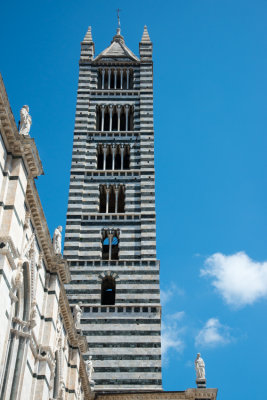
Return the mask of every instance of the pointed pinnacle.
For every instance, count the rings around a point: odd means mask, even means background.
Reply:
[[[91,25],[90,27],[89,25],[88,30],[83,40],[83,43],[91,43],[93,42],[91,30]]]
[[[142,43],[146,42],[146,43],[150,42],[149,43],[151,42],[148,32],[147,27],[145,24],[144,29],[141,41]]]

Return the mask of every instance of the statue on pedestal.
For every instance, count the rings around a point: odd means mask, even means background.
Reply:
[[[94,371],[92,360],[92,356],[89,356],[89,358],[86,362],[86,370],[89,382],[93,382],[92,379],[92,375]]]
[[[55,230],[54,232],[53,239],[53,247],[56,255],[57,254],[61,254],[61,246],[62,236],[61,231],[62,233],[62,226],[58,226]]]
[[[27,105],[25,105],[21,108],[20,113],[20,127],[19,134],[24,135],[29,135],[29,133],[32,123],[32,119],[29,113],[29,106]]]
[[[197,353],[197,357],[195,361],[196,379],[196,383],[198,388],[205,388],[206,386],[205,369],[205,365],[204,361],[201,357],[201,353]]]
[[[74,307],[73,314],[74,312],[74,319],[75,327],[77,328],[80,324],[80,322],[82,314],[82,308],[80,307],[81,303],[77,304]]]

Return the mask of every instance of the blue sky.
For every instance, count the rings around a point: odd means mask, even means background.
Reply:
[[[157,227],[157,248],[161,266],[164,353],[163,386],[165,390],[182,390],[196,385],[193,364],[197,351],[201,352],[205,361],[208,387],[219,387],[218,399],[237,400],[261,399],[265,394],[267,347],[267,184],[266,129],[267,125],[266,36],[267,1],[205,0],[167,1],[147,0],[130,2],[122,1],[33,1],[21,2],[15,1],[1,3],[1,70],[16,120],[22,105],[29,104],[33,122],[31,134],[36,140],[46,175],[38,179],[37,184],[51,233],[58,224],[65,225],[78,73],[80,43],[91,24],[97,54],[110,43],[116,28],[116,7],[121,8],[122,33],[128,46],[137,54],[144,24],[147,24],[154,48],[155,142]]]

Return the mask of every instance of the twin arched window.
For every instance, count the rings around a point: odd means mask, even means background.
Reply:
[[[104,229],[102,233],[102,259],[105,260],[118,260],[119,258],[119,232],[118,230]]]

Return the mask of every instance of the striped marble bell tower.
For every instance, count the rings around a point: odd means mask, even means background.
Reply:
[[[156,257],[156,237],[154,159],[152,44],[146,26],[139,47],[140,59],[127,47],[119,27],[110,45],[96,57],[90,27],[81,45],[81,51],[76,113],[66,229],[64,256],[70,261],[72,281],[66,288],[71,305],[79,304],[83,311],[80,327],[87,338],[89,349],[87,356],[93,356],[95,391],[128,391],[139,390],[150,391],[161,390],[161,312],[159,286],[159,262]]]

